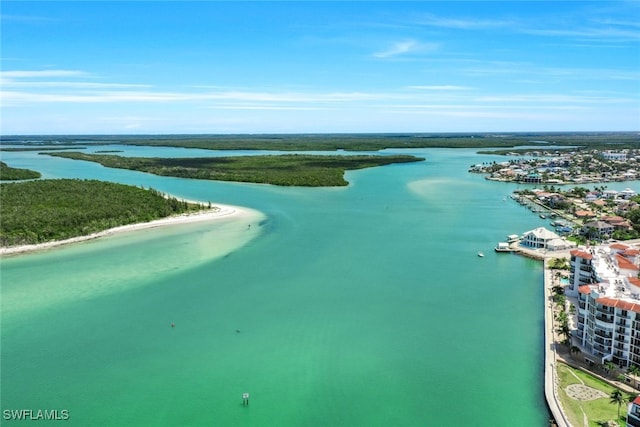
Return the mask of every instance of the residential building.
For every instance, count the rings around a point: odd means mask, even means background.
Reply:
[[[628,406],[626,424],[630,427],[640,427],[640,396],[637,396]]]
[[[622,367],[634,364],[640,367],[640,280],[638,276],[640,261],[640,251],[637,247],[616,243],[571,251],[571,270],[570,285],[567,290],[567,296],[577,296],[577,329],[573,332],[574,342],[582,349],[588,361],[601,364],[610,361]]]
[[[592,221],[586,222],[582,228],[582,234],[586,236],[591,239],[597,238],[602,239],[609,238],[613,234],[614,230],[614,226],[607,222],[597,220],[599,221]]]
[[[575,243],[562,238],[557,234],[542,227],[541,227],[525,232],[519,244],[523,247],[529,249],[539,249],[551,251],[559,250],[563,250],[575,247]]]

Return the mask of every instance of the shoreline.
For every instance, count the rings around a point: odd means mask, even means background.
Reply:
[[[212,220],[235,217],[240,218],[247,216],[249,213],[249,209],[231,205],[215,204],[211,209],[203,210],[194,213],[182,214],[163,218],[152,221],[123,225],[87,235],[74,237],[62,240],[58,240],[36,244],[2,247],[0,249],[0,257],[11,255],[15,255],[26,254],[50,249],[71,244],[88,241],[116,234],[165,226]],[[198,202],[188,201],[191,203],[203,204],[202,202]]]

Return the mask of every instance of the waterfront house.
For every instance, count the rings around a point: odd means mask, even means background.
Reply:
[[[557,234],[543,227],[540,227],[533,230],[527,231],[523,236],[519,244],[523,247],[529,249],[539,249],[551,251],[563,250],[575,247],[575,243],[566,240],[562,238]]]
[[[635,197],[637,194],[638,193],[629,188],[626,188],[626,189],[620,192],[619,193],[620,197],[624,199],[630,199],[631,197]],[[634,179],[635,177],[635,172],[634,172],[632,177],[629,177],[629,179]]]
[[[601,221],[591,221],[584,224],[582,228],[582,234],[589,238],[593,239],[595,238],[600,239],[604,239],[609,238],[612,234],[614,230],[613,226],[607,222]]]
[[[586,210],[577,210],[573,213],[575,217],[583,219],[595,217],[596,215],[594,212]]]

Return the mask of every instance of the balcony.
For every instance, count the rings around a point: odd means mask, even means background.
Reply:
[[[613,324],[614,320],[613,316],[609,315],[602,315],[598,314],[597,316],[596,314],[596,319],[606,323]]]
[[[605,353],[603,354],[608,354],[610,351],[610,346],[608,346],[606,347],[598,343],[594,344],[594,349],[598,351]]]
[[[595,329],[594,333],[600,337],[602,337],[606,339],[611,339],[613,336],[612,332],[601,329]]]
[[[613,315],[615,311],[616,310],[612,307],[605,306],[601,305],[597,305],[596,308],[596,312],[599,313],[609,315]]]
[[[605,353],[596,349],[594,349],[593,354],[599,358],[604,358],[602,357],[608,356],[608,353]]]

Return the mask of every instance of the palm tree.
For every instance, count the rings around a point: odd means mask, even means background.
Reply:
[[[556,314],[556,321],[558,321],[561,325],[568,324],[568,316],[566,311],[564,310],[563,310]]]
[[[573,355],[581,352],[581,351],[579,347],[574,345],[570,347],[570,352],[572,359],[573,357]]]
[[[567,322],[563,322],[556,330],[557,333],[564,336],[564,340],[562,341],[565,343],[570,347],[571,342],[570,337],[571,339],[571,331],[569,327]]]
[[[638,388],[637,387],[637,376],[640,375],[640,367],[637,366],[639,365],[631,364],[627,370],[628,373],[633,376],[634,380],[634,387]]]
[[[610,395],[610,403],[613,404],[617,404],[618,408],[617,418],[619,421],[620,417],[620,408],[623,403],[626,403],[626,400],[622,392],[618,389],[614,389],[614,390]]]
[[[609,374],[611,374],[615,368],[615,364],[614,364],[610,361],[606,361],[604,365],[605,368]]]

